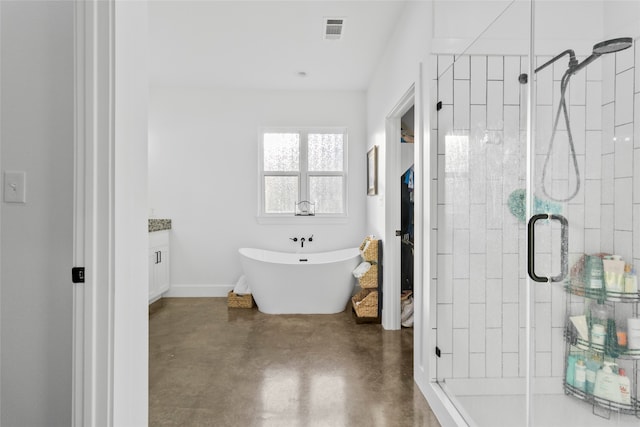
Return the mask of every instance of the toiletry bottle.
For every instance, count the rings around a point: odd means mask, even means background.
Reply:
[[[606,328],[608,321],[609,317],[610,319],[609,309],[607,305],[598,303],[594,300],[589,307],[590,313],[591,325],[592,329],[594,324],[599,324]]]
[[[594,396],[611,401],[615,401],[614,399],[619,396],[618,375],[614,374],[611,367],[612,363],[608,362],[605,362],[603,367],[597,372],[594,390]]]
[[[575,386],[575,367],[578,357],[576,354],[569,354],[567,360],[566,375],[565,380],[567,385],[571,386]]]
[[[625,279],[624,292],[628,294],[638,294],[638,285],[636,272],[634,268],[629,264],[625,264]]]
[[[631,405],[631,399],[630,392],[631,388],[630,383],[630,379],[626,375],[624,368],[620,368],[618,374],[619,399],[617,401],[622,404]]]
[[[586,365],[582,359],[578,359],[575,364],[575,369],[574,386],[578,389],[582,391],[586,391]]]
[[[586,260],[585,277],[585,287],[593,289],[601,289],[603,286],[603,265],[602,260],[599,256],[595,255],[588,255]]]
[[[596,380],[596,376],[597,372],[601,367],[599,363],[591,358],[586,360],[586,392],[591,395],[594,393],[594,389]]]
[[[627,348],[630,350],[640,350],[640,318],[629,318],[627,321]]]
[[[614,319],[608,319],[608,323],[606,332],[605,343],[605,354],[610,357],[616,359],[620,354],[620,349],[618,345],[618,340],[617,333],[616,324]]]
[[[616,330],[617,340],[618,346],[621,351],[625,351],[627,348],[627,333],[626,324],[623,322],[618,322],[617,325],[617,332]]]
[[[610,297],[618,297],[620,293],[624,292],[624,275],[625,263],[620,255],[612,255],[608,256],[605,256],[603,260],[604,282],[606,290]]]
[[[609,312],[608,307],[604,304],[599,304],[595,301],[590,304],[590,338],[591,342],[590,343],[591,347],[599,351],[604,351],[605,339],[609,316]]]
[[[603,351],[605,343],[606,333],[606,327],[598,323],[594,323],[591,330],[591,343],[593,347],[600,351]]]

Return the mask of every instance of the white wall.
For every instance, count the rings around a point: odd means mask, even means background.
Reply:
[[[399,20],[394,33],[385,49],[384,54],[373,76],[367,92],[367,137],[368,143],[367,150],[375,145],[379,145],[378,158],[378,196],[367,197],[367,233],[379,236],[384,236],[385,224],[384,203],[386,190],[385,185],[385,147],[385,128],[386,118],[403,96],[417,80],[419,63],[426,60],[430,38],[431,2],[409,2]]]
[[[72,327],[72,288],[70,270],[72,266],[73,110],[73,2],[19,2],[1,1],[0,5],[1,77],[1,170],[25,171],[27,176],[27,204],[1,204],[1,326],[0,390],[2,401],[0,423],[4,426],[67,426],[71,424]]]
[[[300,247],[288,238],[314,236],[314,242],[304,246],[307,251],[319,251],[358,246],[365,234],[366,162],[365,117],[365,96],[363,92],[325,92],[233,90],[198,88],[168,88],[152,87],[150,94],[149,140],[149,206],[158,218],[172,218],[171,247],[171,273],[172,293],[182,285],[219,285],[222,290],[235,283],[241,274],[240,260],[237,250],[242,247],[254,247],[293,252]],[[348,130],[348,207],[349,219],[345,224],[284,225],[258,224],[256,218],[258,207],[258,151],[259,129],[263,126],[346,126]]]
[[[637,37],[640,30],[640,2],[632,0],[607,0],[605,4],[602,8],[605,39],[619,37]]]

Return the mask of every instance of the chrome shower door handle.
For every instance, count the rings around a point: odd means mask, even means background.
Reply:
[[[535,281],[544,283],[549,282],[560,282],[564,280],[568,273],[568,221],[564,216],[555,214],[536,214],[531,217],[528,224],[528,274],[531,279]],[[535,271],[535,223],[541,219],[555,220],[559,221],[561,225],[561,271],[559,275],[550,277],[546,277],[538,276]]]

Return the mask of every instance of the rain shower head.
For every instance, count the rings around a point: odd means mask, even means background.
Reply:
[[[630,37],[612,39],[600,42],[594,45],[592,54],[582,62],[572,67],[571,63],[567,72],[571,74],[574,74],[581,70],[602,55],[621,51],[632,46],[634,40]]]
[[[593,46],[593,50],[591,55],[585,59],[582,63],[578,63],[575,53],[572,49],[568,49],[553,58],[535,69],[535,74],[565,56],[569,55],[569,61],[568,68],[566,73],[570,75],[576,73],[604,54],[619,52],[632,46],[634,40],[630,37],[624,37],[622,38],[617,38],[604,41],[598,43]],[[520,83],[527,83],[527,77],[525,73],[519,76]]]
[[[617,52],[628,48],[632,46],[633,42],[632,37],[623,37],[600,42],[593,46],[593,55],[600,55]]]

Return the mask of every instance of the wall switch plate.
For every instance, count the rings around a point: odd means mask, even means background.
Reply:
[[[4,171],[4,201],[10,203],[26,203],[26,172],[16,172]]]

